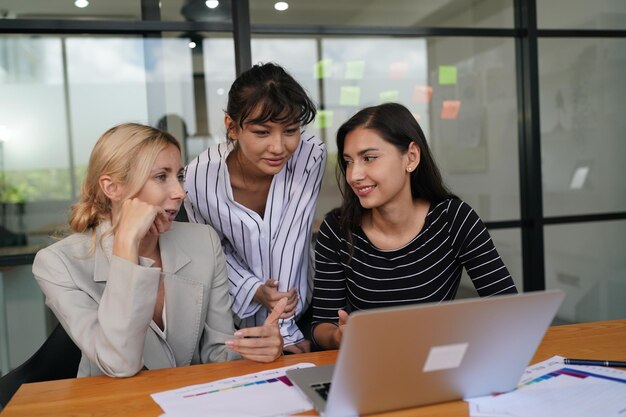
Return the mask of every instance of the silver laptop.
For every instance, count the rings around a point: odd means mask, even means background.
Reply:
[[[312,401],[318,412],[330,417],[340,417],[375,413],[508,391],[515,387],[554,317],[564,297],[563,291],[552,290],[521,294],[453,301],[436,304],[425,304],[355,312],[351,315],[335,365],[311,367],[287,371],[288,378]]]

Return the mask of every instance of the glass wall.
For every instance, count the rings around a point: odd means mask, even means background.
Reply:
[[[181,132],[177,132],[180,139],[195,153],[208,143],[196,138],[219,136],[220,127],[214,122],[217,131],[198,132],[196,120],[223,119],[223,101],[210,100],[201,108],[205,114],[197,115],[193,50],[189,38],[149,38],[122,36],[111,37],[3,36],[0,40],[0,66],[4,69],[0,76],[0,109],[0,130],[3,136],[0,162],[5,192],[11,191],[10,202],[22,204],[19,210],[10,205],[4,212],[3,225],[14,233],[26,233],[31,244],[63,228],[66,222],[69,205],[76,199],[92,147],[101,134],[110,127],[123,122],[137,122],[160,126],[169,121],[169,128],[176,130],[175,120],[181,120],[190,136],[186,141]],[[203,56],[208,63],[218,55],[222,89],[229,85],[235,74],[231,38],[205,39],[208,45]],[[213,72],[209,72],[207,89],[213,92],[220,78]],[[220,49],[212,50],[212,43],[224,43]],[[231,51],[229,60],[223,50]]]
[[[596,0],[591,3],[586,0],[537,0],[537,22],[539,28],[566,29],[626,29],[626,7],[623,0]]]
[[[335,177],[336,155],[335,135],[339,126],[361,108],[391,101],[402,103],[410,109],[422,127],[447,182],[452,190],[473,206],[485,221],[519,219],[519,188],[516,120],[517,110],[515,79],[514,41],[510,39],[490,38],[411,38],[397,39],[386,37],[315,37],[294,39],[254,37],[252,43],[252,62],[276,61],[284,65],[309,91],[322,108],[311,130],[326,142],[329,150],[329,162],[318,209],[318,218],[340,203]]]
[[[626,220],[575,224],[547,226],[545,230],[546,272],[546,288],[559,288],[565,291],[566,296],[558,315],[571,322],[579,322],[626,318],[626,306],[623,297],[626,292],[626,259],[623,252],[626,247]]]
[[[622,211],[626,211],[626,181],[623,175],[623,157],[626,153],[626,141],[622,138],[626,128],[626,119],[623,115],[623,98],[626,94],[626,84],[622,69],[626,67],[626,39],[590,39],[580,38],[575,40],[569,39],[542,39],[539,43],[540,98],[544,196],[544,215],[557,216]]]

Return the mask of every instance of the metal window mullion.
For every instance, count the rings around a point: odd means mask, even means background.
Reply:
[[[232,7],[233,33],[235,48],[235,56],[236,72],[238,76],[243,72],[252,67],[251,50],[251,36],[250,25],[249,0],[232,0]]]
[[[539,92],[538,46],[536,7],[536,0],[514,0],[516,28],[521,29],[525,36],[516,37],[516,63],[517,79],[519,150],[520,180],[520,205],[522,224],[522,263],[524,291],[545,290],[545,270],[542,185]]]

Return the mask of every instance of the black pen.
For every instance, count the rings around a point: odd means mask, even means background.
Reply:
[[[564,364],[571,365],[582,365],[595,366],[616,367],[626,367],[626,361],[599,360],[578,359],[564,358]]]

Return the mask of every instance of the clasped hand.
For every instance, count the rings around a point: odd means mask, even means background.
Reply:
[[[234,333],[235,339],[229,339],[225,343],[228,348],[241,354],[244,358],[260,362],[270,362],[274,360],[282,354],[283,344],[283,339],[280,333],[278,322],[279,318],[283,313],[288,301],[288,298],[282,298],[276,304],[270,315],[266,319],[263,326],[246,328],[238,330]]]
[[[277,303],[283,298],[287,298],[287,303],[283,312],[279,318],[284,319],[291,317],[295,314],[295,310],[298,300],[298,295],[296,289],[293,288],[285,292],[278,291],[278,280],[270,279],[257,288],[254,298],[254,300],[260,303],[269,311],[273,311],[276,307]]]

